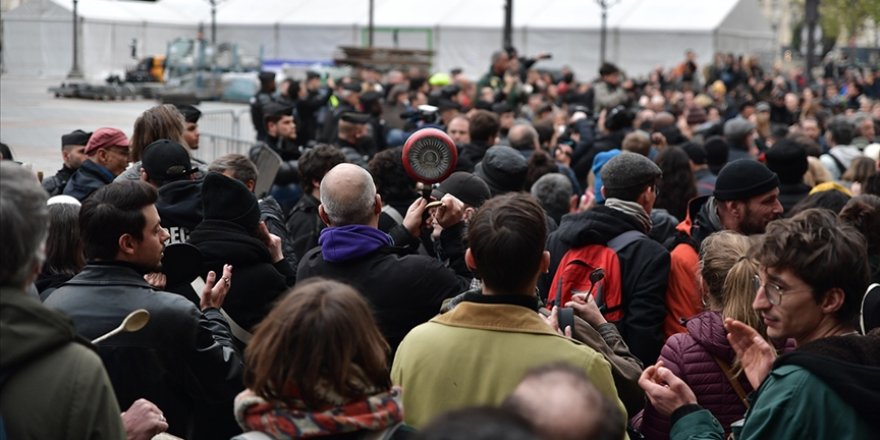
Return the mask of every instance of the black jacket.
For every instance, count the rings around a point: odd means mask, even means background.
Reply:
[[[781,184],[779,187],[780,192],[778,198],[786,214],[799,202],[807,197],[812,188],[809,186],[801,182],[802,183],[790,184]]]
[[[318,208],[320,201],[308,193],[304,193],[300,199],[290,212],[286,224],[289,235],[293,240],[293,249],[299,261],[305,256],[306,252],[318,245],[318,239],[320,232],[325,226],[318,214]]]
[[[298,280],[319,276],[350,284],[366,298],[373,308],[379,327],[394,351],[408,332],[414,327],[427,321],[440,312],[441,302],[469,289],[470,279],[458,276],[436,259],[420,255],[399,255],[393,247],[384,247],[358,259],[335,263],[324,261],[321,247],[316,247],[305,254],[300,263],[297,275]]]
[[[72,196],[80,201],[84,201],[88,196],[101,187],[113,182],[115,176],[108,170],[90,159],[86,159],[76,172],[71,177],[64,189],[63,194]]]
[[[76,170],[64,165],[62,169],[58,170],[56,174],[46,178],[42,181],[42,185],[50,197],[53,196],[62,194],[65,188],[67,183]]]
[[[265,317],[276,301],[296,280],[295,275],[285,259],[273,264],[268,250],[262,242],[248,233],[244,228],[234,223],[220,220],[205,220],[192,231],[189,242],[200,250],[204,258],[203,274],[212,269],[216,273],[222,273],[223,264],[231,264],[233,268],[233,282],[222,307],[238,325],[249,331]]]
[[[144,281],[142,273],[123,263],[94,263],[88,265],[77,275],[50,295],[44,305],[59,310],[70,316],[78,333],[89,340],[94,339],[117,327],[131,311],[142,308],[151,312],[148,324],[138,332],[119,334],[98,344],[97,349],[109,374],[120,408],[127,408],[137,399],[144,398],[156,404],[167,418],[171,434],[190,439],[199,428],[193,426],[193,408],[208,402],[230,402],[242,387],[241,377],[242,365],[241,357],[233,347],[229,327],[217,309],[210,309],[200,312],[190,301],[179,295],[155,290]]]
[[[646,365],[653,364],[657,359],[664,342],[663,322],[667,313],[665,298],[671,257],[664,247],[655,240],[638,240],[621,250],[619,257],[621,271],[623,318],[617,325],[624,340],[629,346],[632,353]],[[636,220],[623,212],[603,206],[598,206],[588,211],[564,216],[558,229],[549,235],[547,248],[551,255],[549,273],[540,278],[539,287],[542,297],[546,298],[552,280],[561,259],[569,249],[590,244],[605,244],[613,238],[629,230],[638,230],[645,232]]]
[[[201,191],[203,181],[184,180],[167,183],[158,189],[159,198],[155,204],[160,217],[162,227],[167,228],[171,236],[169,243],[182,243],[186,242],[191,231],[202,221],[203,211]]]

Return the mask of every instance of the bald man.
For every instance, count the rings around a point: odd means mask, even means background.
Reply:
[[[333,167],[321,180],[319,216],[328,227],[321,231],[318,246],[305,254],[300,262],[297,277],[298,281],[317,276],[337,280],[354,286],[370,302],[384,336],[394,350],[409,330],[431,318],[439,312],[442,301],[467,290],[471,278],[456,274],[437,260],[426,256],[402,254],[389,235],[377,229],[382,203],[370,174],[360,166],[344,163]],[[463,204],[452,196],[444,200],[444,208],[449,211],[463,211]],[[426,203],[424,199],[418,199],[409,210],[421,215]],[[444,228],[451,227],[460,220],[460,216],[449,215]]]
[[[582,370],[565,363],[552,363],[534,369],[528,372],[509,397],[503,402],[502,407],[519,414],[531,422],[538,434],[545,439],[570,440],[621,439],[624,433],[624,416],[618,407],[600,392]]]

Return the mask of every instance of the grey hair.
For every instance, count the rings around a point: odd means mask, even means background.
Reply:
[[[855,114],[852,118],[852,122],[854,126],[855,133],[859,136],[865,136],[862,132],[862,128],[861,126],[865,120],[873,120],[871,115],[867,114],[863,112],[860,112]]]
[[[354,166],[360,170],[358,182],[351,186],[340,188],[340,184],[334,185],[328,181],[333,178],[334,174],[332,168],[322,180],[320,186],[320,197],[323,208],[329,219],[332,226],[363,225],[369,224],[372,218],[377,190],[373,180],[369,172],[355,165],[345,164],[340,164],[336,166],[347,165]]]
[[[211,162],[208,168],[208,172],[216,172],[222,174],[228,170],[232,170],[234,179],[246,184],[249,181],[256,181],[258,177],[258,171],[256,165],[248,158],[243,155],[232,153],[220,157]]]
[[[569,178],[560,173],[548,173],[538,179],[532,186],[531,193],[540,203],[543,208],[551,217],[557,218],[569,212],[569,201],[574,192],[572,184]]]
[[[20,288],[24,288],[35,268],[42,264],[45,257],[43,247],[48,231],[48,209],[46,203],[48,196],[34,176],[30,171],[9,161],[1,161],[0,166],[0,243],[0,256],[3,260],[0,264],[0,285]]]

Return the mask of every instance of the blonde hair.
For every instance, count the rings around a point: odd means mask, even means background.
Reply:
[[[710,308],[721,311],[722,316],[738,320],[754,328],[766,337],[765,328],[758,314],[751,305],[755,295],[754,278],[759,272],[759,263],[748,254],[752,244],[749,237],[728,231],[721,231],[707,237],[701,244],[700,274],[703,278],[710,301]]]

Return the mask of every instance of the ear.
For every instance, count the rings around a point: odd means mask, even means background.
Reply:
[[[330,222],[329,216],[327,214],[324,209],[323,204],[320,204],[318,208],[318,214],[323,223],[328,226],[332,226]]]
[[[382,208],[383,204],[382,203],[381,196],[377,193],[375,197],[374,210],[374,214],[379,215],[380,215]]]
[[[118,253],[125,255],[134,255],[136,252],[136,246],[138,242],[131,234],[125,233],[119,237],[118,242]]]
[[[470,248],[468,248],[465,253],[465,257],[464,255],[466,265],[468,269],[472,272],[476,273],[477,269],[477,267],[473,256]]]
[[[538,273],[549,273],[550,260],[551,254],[550,256],[550,252],[545,250],[542,254],[542,256],[540,264],[540,272]]]
[[[819,304],[824,314],[829,315],[836,313],[843,305],[845,301],[845,292],[840,287],[835,287],[826,291],[819,302]]]
[[[251,193],[252,192],[253,192],[255,188],[255,180],[251,179],[246,182],[245,185]],[[193,176],[193,174],[190,175]],[[195,180],[194,177],[193,180]]]
[[[569,205],[569,213],[573,213],[577,211],[578,207],[578,198],[577,194],[570,196]]]
[[[600,192],[601,194],[603,199],[606,199],[605,192],[605,187],[604,185],[600,188]]]
[[[142,166],[139,171],[139,179],[144,182],[148,182],[149,181],[149,177],[144,168]]]

